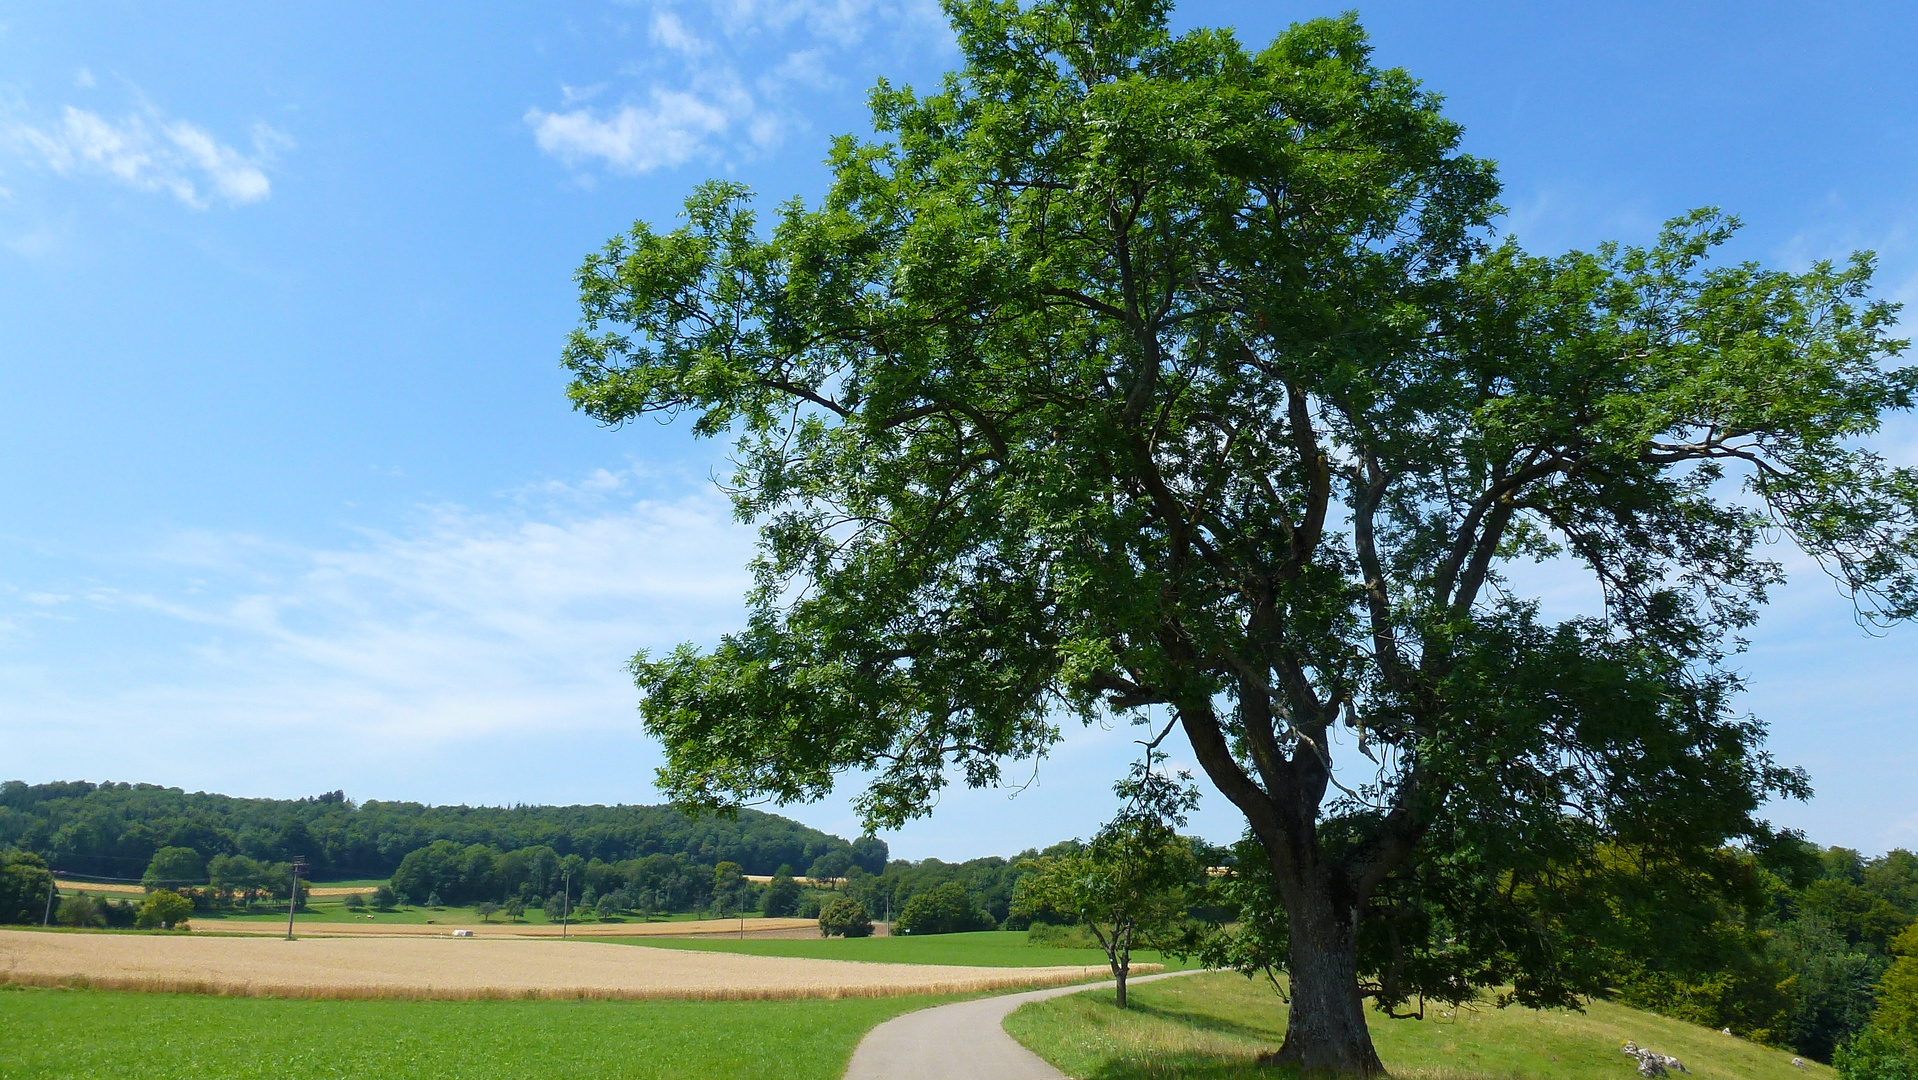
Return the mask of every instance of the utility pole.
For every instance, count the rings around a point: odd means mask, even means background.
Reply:
[[[49,891],[45,914],[43,917],[43,927],[49,927],[54,898],[56,894],[57,888],[55,879],[50,877]]]
[[[299,893],[300,873],[305,867],[303,856],[295,856],[291,865],[292,882],[289,898],[289,913],[286,940],[290,941],[294,940],[294,916],[298,903]]]
[[[570,867],[563,871],[562,937],[563,941],[567,936],[567,930],[570,911]]]

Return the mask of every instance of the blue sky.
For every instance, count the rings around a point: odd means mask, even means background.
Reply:
[[[828,137],[865,128],[864,92],[879,75],[925,87],[956,59],[938,10],[918,0],[643,1],[512,5],[0,4],[0,460],[0,779],[128,779],[283,797],[341,788],[353,796],[449,802],[650,801],[657,751],[640,733],[622,663],[637,647],[712,640],[738,621],[749,540],[708,484],[723,447],[649,424],[609,433],[568,410],[556,354],[576,315],[569,276],[584,254],[635,219],[669,222],[688,187],[709,175],[739,178],[773,200],[820,192]],[[1404,66],[1446,95],[1471,151],[1500,161],[1512,231],[1534,251],[1647,239],[1664,218],[1697,205],[1721,204],[1749,222],[1734,255],[1792,267],[1866,247],[1880,252],[1884,295],[1918,300],[1918,14],[1909,4],[1376,4],[1360,9],[1384,62]],[[1918,627],[1866,636],[1829,583],[1801,561],[1741,662],[1779,757],[1810,769],[1819,797],[1772,813],[1820,840],[1877,851],[1918,841],[1918,711],[1911,702]],[[968,857],[1085,833],[1106,813],[1133,731],[1075,731],[1019,792],[950,793],[933,818],[889,837],[898,855]],[[1182,5],[1181,25],[1228,24],[1260,43],[1290,21],[1340,9],[1291,3]],[[788,813],[848,835],[857,827],[838,798]],[[1900,420],[1879,442],[1898,461],[1918,459],[1918,425]],[[1197,824],[1219,840],[1238,832],[1230,808],[1212,796]],[[1547,571],[1535,583],[1558,610],[1590,600]]]

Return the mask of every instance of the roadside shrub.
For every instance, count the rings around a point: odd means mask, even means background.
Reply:
[[[107,921],[98,903],[91,896],[82,893],[63,898],[59,903],[55,919],[60,925],[74,928],[89,927],[103,927]]]
[[[140,906],[135,921],[137,927],[145,929],[185,929],[193,911],[193,904],[189,899],[169,890],[161,889],[150,894]]]
[[[841,937],[856,938],[869,936],[873,929],[870,916],[858,901],[842,896],[835,899],[822,910],[819,916],[819,929],[823,937]]]
[[[916,935],[964,932],[993,929],[996,924],[992,916],[979,908],[961,885],[955,882],[946,882],[911,897],[906,903],[894,925],[896,932]]]

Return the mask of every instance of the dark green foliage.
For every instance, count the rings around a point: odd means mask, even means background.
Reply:
[[[396,891],[388,884],[382,883],[373,890],[372,903],[376,910],[385,911],[393,909],[398,904],[398,897]]]
[[[53,877],[40,857],[30,852],[0,849],[0,924],[40,924],[46,916],[46,906],[53,883]]]
[[[880,839],[869,834],[858,837],[853,841],[851,852],[854,863],[867,873],[875,875],[883,873],[888,861],[889,853],[888,845]]]
[[[142,877],[142,884],[150,888],[178,888],[208,884],[208,873],[205,861],[198,851],[187,847],[169,846],[156,850]]]
[[[547,846],[557,855],[614,862],[674,853],[706,867],[722,860],[738,861],[748,873],[769,874],[779,865],[807,866],[827,852],[853,850],[846,841],[777,816],[744,809],[734,818],[711,816],[695,819],[669,807],[601,806],[491,808],[371,801],[355,804],[338,792],[299,800],[241,799],[145,784],[67,782],[33,785],[10,780],[0,785],[0,845],[36,852],[64,871],[125,879],[139,878],[161,847],[185,847],[197,852],[209,870],[219,855],[244,856],[262,863],[281,863],[304,855],[314,880],[391,876],[407,854],[442,839],[466,848],[480,844],[503,852]],[[883,867],[884,844],[873,840],[865,856]]]
[[[991,915],[975,904],[964,888],[957,883],[948,881],[913,895],[896,916],[892,925],[894,933],[909,934],[938,934],[967,932],[994,929],[996,924]]]
[[[817,881],[827,881],[843,878],[854,864],[854,860],[850,852],[834,851],[822,856],[811,864],[807,871],[807,876]]]
[[[1903,932],[1891,945],[1895,958],[1876,989],[1876,1004],[1865,1031],[1838,1047],[1833,1060],[1844,1080],[1918,1080],[1918,925]],[[1875,883],[1903,901],[1911,896],[1901,888],[1910,862],[1909,852],[1892,874],[1880,876]]]
[[[74,928],[105,927],[106,920],[102,905],[92,897],[84,893],[63,896],[59,901],[54,920],[58,925]]]
[[[1360,993],[1394,1005],[1504,984],[1525,1004],[1564,1004],[1608,987],[1591,896],[1555,887],[1613,846],[1680,868],[1763,834],[1762,802],[1807,794],[1806,778],[1764,754],[1764,725],[1739,711],[1733,653],[1783,572],[1763,544],[1776,529],[1831,573],[1871,621],[1918,614],[1918,475],[1867,448],[1886,416],[1911,409],[1918,371],[1897,367],[1896,305],[1873,299],[1871,256],[1789,272],[1712,262],[1737,222],[1710,209],[1675,218],[1650,244],[1539,258],[1492,238],[1498,187],[1491,165],[1461,153],[1462,131],[1408,72],[1378,67],[1356,17],[1301,23],[1255,51],[1224,30],[1172,31],[1167,2],[950,0],[963,67],[927,96],[883,84],[872,94],[874,138],[837,141],[830,189],[815,208],[789,201],[760,220],[750,193],[729,182],[700,185],[671,233],[640,223],[588,258],[577,274],[583,319],[564,350],[575,406],[604,423],[686,415],[696,435],[734,437],[732,494],[761,537],[745,624],[713,647],[634,657],[646,726],[667,748],[660,787],[690,806],[818,799],[849,771],[873,778],[855,804],[877,826],[928,813],[950,777],[981,787],[1058,740],[1060,716],[1125,713],[1179,725],[1211,782],[1247,817],[1285,911],[1293,1022],[1282,1063],[1375,1074]],[[1543,557],[1595,584],[1605,611],[1553,624],[1507,572]]]
[[[796,914],[799,908],[800,888],[786,869],[782,867],[781,872],[775,875],[763,892],[761,910],[768,917],[790,917]]]
[[[860,938],[870,936],[873,928],[870,916],[862,904],[849,897],[842,896],[834,899],[824,907],[819,916],[818,925],[822,937],[843,937]]]

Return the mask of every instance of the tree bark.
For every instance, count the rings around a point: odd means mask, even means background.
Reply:
[[[1285,1042],[1270,1062],[1292,1065],[1308,1072],[1324,1072],[1342,1076],[1383,1077],[1386,1072],[1376,1053],[1366,1023],[1364,1004],[1358,985],[1356,946],[1358,907],[1331,882],[1307,880],[1287,889],[1290,1008]]]

